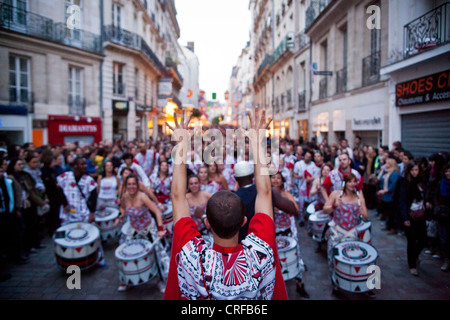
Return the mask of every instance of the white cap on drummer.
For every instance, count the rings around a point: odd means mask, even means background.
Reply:
[[[248,162],[242,161],[243,162],[238,162],[234,167],[234,175],[236,178],[245,177],[254,174],[254,165]]]

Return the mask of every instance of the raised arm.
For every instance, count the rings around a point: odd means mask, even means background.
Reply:
[[[257,195],[255,203],[255,213],[264,213],[273,218],[272,189],[268,169],[268,165],[261,162],[265,161],[266,154],[266,150],[263,150],[264,145],[263,143],[266,139],[266,133],[271,121],[266,122],[265,114],[265,110],[260,110],[257,107],[254,112],[249,112],[250,126],[251,131],[250,134],[250,143],[254,157],[255,165],[254,175],[257,191]]]
[[[179,125],[175,114],[174,113],[175,129],[166,123],[167,126],[174,131],[173,138],[175,138],[178,142],[174,150],[174,163],[173,176],[171,188],[171,192],[173,213],[174,226],[182,217],[190,217],[190,212],[189,205],[186,198],[186,194],[187,174],[186,170],[187,152],[190,148],[190,135],[187,128],[188,128],[191,117],[185,123],[184,116],[184,111],[181,117],[181,122]]]

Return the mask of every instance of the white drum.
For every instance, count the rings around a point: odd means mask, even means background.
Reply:
[[[276,238],[279,258],[283,279],[286,281],[290,280],[294,278],[299,274],[301,266],[300,265],[297,248],[297,241],[291,237],[280,236]]]
[[[163,223],[164,229],[166,230],[166,234],[171,235],[169,234],[173,234],[173,213],[172,204],[170,203],[165,206],[167,206],[166,210],[162,213]]]
[[[324,232],[327,225],[331,218],[329,215],[323,213],[323,211],[319,211],[309,216],[309,221],[311,225],[312,231],[312,238],[314,241],[321,242],[325,240],[325,236]]]
[[[274,210],[274,221],[276,233],[277,235],[290,236],[292,235],[291,224],[291,220],[288,214],[282,211],[278,210]]]
[[[315,201],[313,202],[307,206],[306,211],[309,215],[311,215],[315,213],[316,209],[315,210],[315,206],[317,202],[317,201]]]
[[[157,267],[154,255],[153,246],[149,241],[141,239],[135,239],[124,243],[117,248],[115,252],[115,255],[119,272],[119,279],[121,283],[130,286],[136,286],[147,282],[157,275]]]
[[[334,268],[332,277],[335,284],[342,289],[349,292],[366,292],[370,290],[367,286],[367,280],[372,273],[367,272],[368,267],[372,265],[376,265],[376,261],[378,257],[377,250],[372,246],[360,241],[344,241],[334,247]]]
[[[82,270],[90,268],[98,262],[100,255],[99,249],[101,244],[99,229],[94,225],[87,223],[78,222],[80,223],[72,223],[62,226],[56,230],[54,237],[55,253],[57,263],[64,268],[66,268],[71,265],[76,265]]]
[[[115,239],[120,235],[121,225],[115,225],[115,220],[119,218],[120,212],[118,209],[111,207],[106,207],[105,209],[96,211],[95,214],[95,221],[100,231],[102,240]]]
[[[358,238],[363,242],[369,244],[373,243],[372,242],[371,222],[369,221],[366,222],[362,221],[361,222],[356,228],[356,229],[358,233]]]

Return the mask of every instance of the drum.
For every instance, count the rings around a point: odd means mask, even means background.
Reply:
[[[81,223],[71,223],[58,228],[54,236],[54,240],[56,261],[61,267],[66,268],[69,266],[74,265],[78,266],[81,270],[88,269],[97,263],[100,257],[99,250],[101,243],[99,230],[95,225],[79,222]]]
[[[311,203],[307,206],[306,211],[306,212],[310,215],[314,214],[316,210],[315,211],[315,206],[317,202],[318,201],[315,201]]]
[[[326,227],[331,218],[329,215],[323,213],[323,211],[319,211],[309,216],[309,221],[311,225],[312,229],[312,238],[314,241],[321,242],[325,240],[325,235],[324,235]]]
[[[119,272],[119,279],[121,283],[130,286],[136,286],[147,282],[157,275],[157,267],[154,255],[153,246],[149,241],[142,239],[137,239],[129,241],[122,244],[116,249],[115,254],[116,259]]]
[[[377,250],[372,246],[360,241],[344,241],[334,247],[334,268],[332,276],[335,284],[342,289],[349,292],[366,292],[370,290],[367,286],[367,280],[372,273],[367,273],[367,268],[372,265],[376,265],[376,261],[378,257]]]
[[[118,237],[120,233],[121,227],[120,225],[115,226],[115,220],[119,218],[120,212],[118,209],[111,207],[107,207],[103,210],[99,210],[95,212],[95,222],[100,231],[102,241],[105,241],[109,239],[114,239]]]
[[[372,240],[371,226],[371,222],[369,221],[366,222],[362,221],[361,222],[356,228],[356,229],[358,233],[358,238],[363,242],[369,244],[371,244]]]
[[[295,278],[299,274],[300,270],[300,266],[297,248],[297,241],[291,237],[280,236],[276,238],[279,258],[283,279],[286,281]]]
[[[169,235],[173,233],[173,214],[172,205],[171,203],[166,205],[167,206],[166,210],[162,213],[163,223],[163,225],[166,231],[166,234],[170,234]]]
[[[288,214],[285,213],[279,210],[274,210],[274,221],[276,233],[277,235],[281,234],[285,236],[287,235],[291,235],[291,229],[290,231],[291,225],[291,220]]]

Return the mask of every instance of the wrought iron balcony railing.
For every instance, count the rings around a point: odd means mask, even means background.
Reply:
[[[376,52],[362,60],[362,87],[367,86],[373,84],[374,84],[380,81],[380,76],[381,56],[381,52]]]
[[[319,83],[319,99],[324,99],[328,97],[328,80],[327,78],[323,78]]]
[[[307,37],[304,31],[298,33],[296,37],[297,46],[298,50],[299,51],[306,47],[308,44]]]
[[[100,54],[102,50],[100,40],[100,36],[82,29],[70,29],[63,23],[55,23],[52,19],[24,10],[12,6],[5,3],[0,3],[0,28],[16,32],[45,40],[59,43],[84,50]]]
[[[435,47],[448,43],[450,40],[450,2],[446,2],[446,3],[428,12],[404,26],[404,58],[407,58]]]
[[[337,94],[346,92],[347,90],[347,69],[346,67],[336,72],[336,92]]]
[[[306,11],[306,29],[308,29],[319,16],[327,7],[330,3],[334,1],[335,0],[311,0],[310,5]]]
[[[70,115],[78,115],[82,116],[85,115],[86,107],[86,99],[80,96],[78,96],[72,97],[74,96],[69,94],[68,98],[69,112]]]
[[[107,25],[109,26],[104,26],[103,31],[104,40],[107,41],[141,51],[159,70],[162,70],[164,66],[148,45],[142,37],[137,34],[115,26],[113,25]]]

